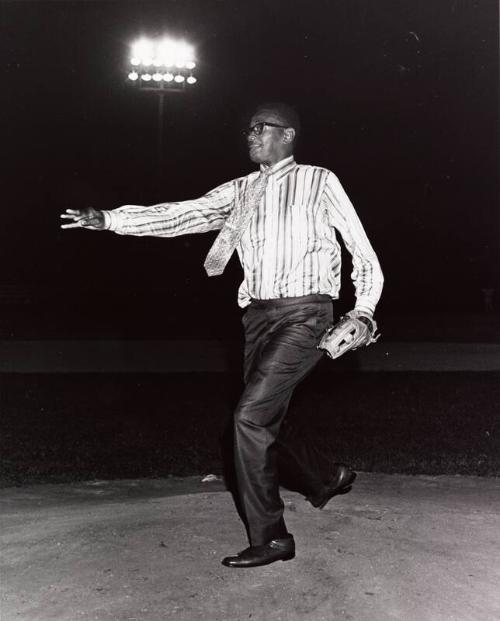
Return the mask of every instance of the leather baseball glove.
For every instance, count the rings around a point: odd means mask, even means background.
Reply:
[[[340,319],[338,323],[327,329],[323,335],[317,349],[324,350],[329,357],[333,359],[338,358],[348,351],[354,350],[360,347],[369,345],[379,339],[380,334],[376,334],[377,326],[376,322],[369,317],[354,310],[349,312]]]

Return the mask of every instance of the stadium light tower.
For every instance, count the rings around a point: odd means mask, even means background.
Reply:
[[[128,80],[136,89],[156,93],[159,99],[158,108],[158,166],[160,179],[163,166],[163,143],[165,96],[169,93],[180,93],[193,86],[198,81],[193,73],[196,66],[194,48],[183,40],[175,40],[166,37],[158,39],[150,39],[142,38],[131,45],[129,64]]]

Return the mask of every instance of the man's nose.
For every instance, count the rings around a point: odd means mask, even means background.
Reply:
[[[255,140],[256,136],[254,133],[251,133],[247,135],[247,142],[250,144]]]

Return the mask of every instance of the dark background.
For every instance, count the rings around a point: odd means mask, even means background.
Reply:
[[[445,315],[483,312],[483,287],[495,287],[498,304],[500,277],[498,190],[498,5],[497,1],[416,0],[271,0],[264,3],[235,0],[164,0],[160,2],[121,1],[53,2],[0,2],[1,42],[2,225],[0,232],[1,336],[13,338],[91,338],[206,337],[236,335],[240,329],[235,293],[242,276],[235,258],[222,278],[207,279],[202,264],[214,235],[180,237],[175,239],[127,238],[107,233],[59,230],[59,213],[68,207],[113,208],[125,203],[144,204],[191,198],[252,169],[238,132],[247,112],[259,100],[280,99],[296,104],[303,121],[303,138],[296,158],[301,162],[327,166],[338,175],[357,209],[384,269],[386,283],[377,318],[435,312]],[[196,47],[198,83],[189,92],[166,99],[164,173],[157,176],[157,95],[137,91],[126,79],[129,44],[140,36],[166,35],[184,37]],[[345,267],[344,306],[352,305],[349,262]]]

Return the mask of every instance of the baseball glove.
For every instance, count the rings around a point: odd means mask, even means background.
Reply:
[[[340,319],[338,323],[327,329],[323,335],[317,348],[325,351],[330,358],[334,359],[338,358],[347,352],[370,344],[374,342],[379,338],[380,334],[376,334],[377,326],[376,322],[372,319],[355,311],[350,311]]]

